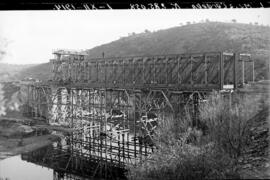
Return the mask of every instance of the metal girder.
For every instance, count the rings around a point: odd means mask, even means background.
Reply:
[[[241,68],[237,66],[238,61],[244,58],[251,58],[246,54],[240,54],[241,59],[236,59],[236,54],[239,55],[239,53],[209,52],[204,53],[178,54],[171,55],[132,57],[106,58],[102,59],[82,60],[77,59],[72,61],[63,61],[55,62],[54,60],[53,69],[54,77],[53,82],[58,85],[66,83],[70,85],[81,84],[91,84],[92,87],[121,88],[125,89],[129,87],[138,89],[143,88],[154,88],[161,89],[161,87],[170,87],[175,90],[199,90],[204,89],[210,91],[214,89],[218,90],[223,89],[223,81],[229,79],[225,76],[228,71],[233,71],[234,67],[239,72]],[[236,63],[232,66],[225,67],[224,59],[228,57],[233,58]],[[235,78],[230,78],[230,81],[234,79]]]

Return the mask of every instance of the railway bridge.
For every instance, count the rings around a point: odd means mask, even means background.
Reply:
[[[123,167],[127,164],[137,164],[146,159],[154,149],[152,138],[153,133],[159,122],[167,118],[178,118],[186,109],[194,115],[193,125],[196,126],[198,104],[204,101],[205,96],[214,90],[225,92],[235,91],[246,83],[254,81],[254,63],[250,54],[215,52],[145,56],[102,58],[90,59],[85,53],[62,50],[58,50],[53,53],[56,57],[50,61],[51,67],[51,76],[49,81],[27,85],[27,105],[26,114],[34,118],[40,118],[53,125],[65,126],[75,131],[61,143],[61,148],[88,158],[98,159],[96,168]],[[66,162],[65,168],[74,163],[74,159],[72,155]]]

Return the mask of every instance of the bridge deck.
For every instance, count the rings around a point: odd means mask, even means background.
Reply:
[[[56,82],[50,81],[52,82],[40,83],[36,83],[36,85],[41,86],[50,86],[70,88],[81,89],[125,89],[150,90],[168,90],[183,91],[187,92],[188,91],[205,91],[220,90],[220,86],[216,84],[184,84],[186,85],[180,84],[139,84],[125,83],[121,84],[107,83],[95,83],[65,82]]]

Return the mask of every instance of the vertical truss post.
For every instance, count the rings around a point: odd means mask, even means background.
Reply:
[[[142,95],[140,92],[139,97],[139,119],[142,115]],[[139,154],[140,162],[142,159],[142,141],[140,139],[142,138],[140,133],[139,137],[140,135],[139,140]]]
[[[233,73],[234,87],[234,89],[237,89],[238,85],[238,77],[237,79],[238,74],[237,70],[240,69],[238,67],[239,57],[239,53],[234,53],[234,60]]]
[[[195,122],[194,126],[197,127],[198,125],[198,110],[199,112],[198,107],[198,105],[199,101],[198,103],[199,97],[198,98],[198,93],[199,92],[193,94],[193,104],[194,112],[193,110],[194,116],[194,124]]]
[[[137,156],[136,148],[137,142],[136,144],[137,139],[136,141],[137,136],[136,125],[136,115],[137,111],[136,104],[136,94],[133,88],[132,94],[133,92],[134,100],[133,98],[134,112],[133,116],[134,130],[134,152],[135,162],[136,160],[136,154]]]
[[[223,89],[224,81],[224,57],[222,51],[220,54],[220,65],[219,70],[220,68],[220,74],[219,72],[220,76],[220,89],[222,90]]]
[[[242,85],[246,84],[245,83],[245,63],[244,59],[242,59],[241,63],[242,69],[241,67],[242,71],[241,77]]]
[[[74,89],[72,89],[70,90],[71,102],[71,128],[74,128],[74,123],[73,125],[74,121],[73,119],[74,117],[74,106],[73,108],[74,102],[74,94],[73,93]]]
[[[107,103],[107,92],[105,88],[104,90],[104,111],[103,118],[105,118],[105,135],[106,133],[105,142],[105,179],[107,179],[107,173],[108,169],[107,162],[108,162],[107,155],[108,155],[107,148],[107,139],[108,135],[107,128],[107,119],[106,115]]]
[[[57,102],[57,115],[56,122],[59,122],[59,120],[61,116],[62,112],[61,109],[62,100],[61,102],[62,99],[61,94],[61,88],[58,88],[56,92]]]

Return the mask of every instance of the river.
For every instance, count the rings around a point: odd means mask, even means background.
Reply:
[[[114,171],[109,174],[104,170],[104,166],[98,170],[98,167],[101,167],[99,162],[91,160],[91,158],[87,158],[70,152],[68,153],[62,149],[56,149],[51,145],[31,152],[11,157],[0,161],[0,180],[67,180],[65,179],[74,180],[84,180],[93,179],[97,180],[112,179],[126,179],[123,174],[123,170],[116,169],[111,167],[108,171]]]
[[[0,180],[53,180],[53,169],[51,169],[37,165],[34,164],[26,161],[21,160],[21,155],[17,155],[19,156],[14,156],[0,161]]]

